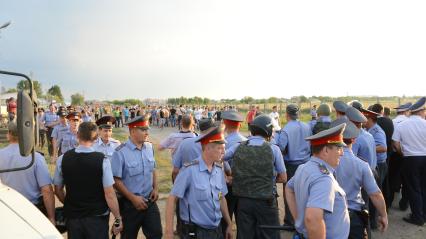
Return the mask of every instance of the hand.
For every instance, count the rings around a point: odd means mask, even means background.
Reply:
[[[232,185],[233,177],[231,176],[227,176],[225,177],[227,185]]]
[[[154,202],[158,200],[159,196],[158,189],[153,189],[153,190],[150,195],[149,200],[150,198],[151,202]]]
[[[378,219],[379,226],[379,230],[382,232],[386,231],[388,226],[388,220],[387,216],[379,216]]]
[[[123,229],[123,224],[121,219],[119,222],[119,226],[117,227],[113,225],[111,229],[112,234],[114,235],[118,235]]]
[[[131,201],[134,207],[138,210],[143,210],[147,209],[148,205],[147,207],[146,199],[142,196],[139,196],[135,195],[132,199],[132,201]]]
[[[226,235],[225,239],[232,239],[233,237],[232,224],[230,224],[229,226],[228,224],[226,231]]]

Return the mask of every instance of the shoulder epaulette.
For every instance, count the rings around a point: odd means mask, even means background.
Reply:
[[[184,165],[184,167],[188,167],[194,165],[198,165],[199,163],[199,161],[198,160],[194,160],[190,162],[185,162]]]
[[[214,165],[220,168],[224,167],[223,166],[223,163],[215,162]]]
[[[127,143],[123,143],[121,144],[114,149],[117,151],[118,151],[122,149],[126,144]]]
[[[318,164],[319,169],[322,174],[326,174],[326,175],[330,174],[329,170],[327,168],[324,164],[320,163],[322,164]]]

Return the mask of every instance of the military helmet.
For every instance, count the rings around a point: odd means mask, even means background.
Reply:
[[[254,118],[254,119],[250,125],[250,130],[257,128],[265,132],[268,137],[272,136],[273,129],[272,118],[265,114],[262,114],[258,116]]]
[[[320,105],[317,110],[317,114],[320,116],[330,116],[331,112],[331,108],[328,104],[324,103]]]

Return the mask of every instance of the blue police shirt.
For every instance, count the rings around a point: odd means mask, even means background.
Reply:
[[[59,116],[56,113],[49,111],[45,113],[43,117],[43,121],[45,122],[45,126],[48,127],[52,127],[49,125],[59,120]]]
[[[134,145],[130,139],[117,148],[113,154],[111,163],[112,167],[113,176],[121,179],[128,190],[134,194],[146,198],[148,198],[153,189],[153,172],[156,167],[156,163],[154,157],[153,145],[149,142],[144,142],[142,149],[138,149],[135,144]]]
[[[240,143],[247,140],[247,138],[243,136],[238,132],[234,132],[229,134],[225,137],[226,142],[225,146],[225,150],[227,150],[232,146]],[[229,161],[224,162],[224,166],[225,170],[230,170],[232,166],[232,159],[228,160]]]
[[[326,227],[326,239],[339,239],[348,238],[350,226],[349,216],[347,207],[346,196],[344,191],[333,177],[334,169],[324,161],[318,158],[313,156],[309,161],[304,164],[299,166],[294,176],[287,182],[287,186],[294,191],[298,216],[295,222],[295,226],[297,231],[307,237],[307,230],[304,223],[305,217],[305,212],[306,208],[319,208],[324,210],[324,219]]]
[[[357,211],[361,211],[365,203],[362,197],[361,188],[363,188],[367,193],[369,195],[381,191],[377,185],[372,172],[368,164],[355,156],[352,151],[348,148],[344,146],[344,154],[340,158],[339,164],[336,170],[336,180],[346,193],[346,197],[348,204],[348,208]]]
[[[98,139],[94,142],[93,147],[95,151],[103,153],[107,158],[110,162],[112,160],[112,156],[115,151],[116,148],[121,144],[120,141],[110,138],[108,142],[106,143],[105,144],[99,136]]]
[[[172,163],[175,168],[179,168],[179,169],[183,167],[184,163],[190,162],[201,156],[202,152],[201,145],[200,143],[196,142],[201,136],[196,136],[198,137],[184,139],[180,144],[179,146],[175,152],[172,158]]]
[[[63,134],[65,132],[69,130],[69,125],[67,124],[63,125],[65,124],[59,124],[54,127],[52,132],[51,137],[56,139],[60,138]]]
[[[78,146],[78,142],[77,135],[73,134],[69,128],[68,129],[68,130],[62,132],[62,134],[59,134],[59,136],[57,140],[57,145],[60,145],[61,149],[61,153],[63,154],[69,150],[76,148]]]
[[[103,161],[102,168],[103,171],[102,178],[103,187],[109,187],[113,185],[114,183],[113,175],[112,174],[111,165],[109,160],[104,159]],[[62,155],[58,158],[57,162],[53,180],[53,184],[59,186],[63,186],[62,163],[63,155]],[[91,147],[87,147],[79,145],[75,150],[76,153],[91,153],[96,151]]]
[[[220,201],[228,192],[222,168],[214,164],[211,172],[209,172],[203,159],[200,157],[195,160],[199,161],[187,167],[182,168],[177,177],[171,190],[171,194],[179,198],[181,219],[186,222],[189,222],[189,210],[191,215],[191,221],[201,227],[209,229],[215,228],[219,225],[222,215],[220,208]]]
[[[14,189],[20,193],[26,198],[34,204],[38,203],[39,197],[41,196],[41,192],[40,188],[47,185],[51,185],[52,181],[44,158],[40,153],[35,153],[35,162],[29,169],[12,172],[0,173],[0,179],[2,183]],[[19,146],[17,143],[13,143],[0,150],[0,169],[9,169],[27,166],[31,161],[31,156],[23,157],[20,155]]]
[[[387,147],[386,138],[385,132],[383,130],[378,124],[374,124],[368,131],[373,137],[375,141],[375,145],[378,146],[380,146]],[[376,152],[377,159],[377,163],[382,163],[386,162],[387,154],[386,150],[385,152],[379,153]]]
[[[310,127],[305,123],[301,122],[298,120],[290,120],[285,126],[282,130],[276,142],[283,153],[284,159],[286,163],[297,165],[304,163],[309,160],[310,156],[310,143],[304,138],[311,136],[312,133]]]
[[[364,129],[361,129],[360,132],[359,136],[355,139],[355,141],[352,146],[352,150],[354,155],[355,155],[364,161],[368,163],[371,169],[375,170],[377,164],[376,145],[373,136]]]
[[[280,151],[279,147],[273,144],[270,144],[274,158],[274,169],[275,173],[285,173],[286,171],[282,155]],[[248,139],[249,143],[247,144],[250,146],[261,146],[265,141],[264,137],[258,136],[249,136]],[[224,161],[228,161],[232,159],[236,151],[240,145],[241,144],[237,143],[230,147],[225,153],[224,157]]]

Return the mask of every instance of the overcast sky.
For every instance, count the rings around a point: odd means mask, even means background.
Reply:
[[[67,101],[72,93],[83,93],[87,99],[162,98],[185,96],[199,96],[217,99],[250,96],[257,98],[323,95],[335,96],[352,95],[425,95],[426,63],[426,1],[290,1],[276,0],[249,1],[157,0],[153,1],[79,0],[66,1],[44,0],[0,0],[0,24],[12,20],[12,25],[0,31],[0,68],[25,73],[33,72],[36,79],[40,81],[45,89],[54,84],[59,84]],[[16,85],[17,81],[0,76],[1,83],[8,88]]]

